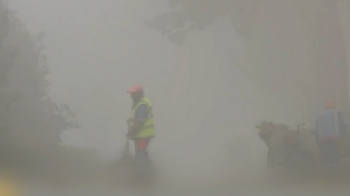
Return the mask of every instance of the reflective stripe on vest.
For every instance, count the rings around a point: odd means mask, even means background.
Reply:
[[[143,126],[140,130],[140,131],[136,133],[135,138],[149,137],[153,137],[155,133],[154,124],[154,122],[152,110],[152,106],[150,102],[147,98],[144,98],[132,108],[131,114],[131,118],[134,119],[135,117],[136,111],[139,106],[144,104],[147,105],[148,109],[148,116]]]

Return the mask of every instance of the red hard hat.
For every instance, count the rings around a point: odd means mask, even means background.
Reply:
[[[127,92],[129,93],[142,92],[143,90],[143,88],[139,85],[134,85],[134,86],[130,88]]]

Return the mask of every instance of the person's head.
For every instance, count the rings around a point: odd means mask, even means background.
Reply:
[[[127,91],[130,95],[134,103],[135,103],[142,99],[144,95],[143,92],[143,88],[139,85],[135,85]]]
[[[334,104],[333,100],[329,99],[327,101],[326,99],[325,105],[325,109],[334,109],[335,108],[335,104]]]

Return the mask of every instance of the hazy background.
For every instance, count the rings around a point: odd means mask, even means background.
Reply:
[[[227,19],[222,20],[206,30],[191,34],[183,47],[171,44],[166,38],[144,24],[145,20],[151,20],[154,16],[167,10],[165,1],[93,0],[30,0],[10,0],[9,4],[32,33],[37,34],[44,32],[45,52],[47,56],[50,70],[51,94],[53,99],[59,103],[67,103],[76,114],[82,128],[64,133],[62,137],[64,144],[96,148],[102,157],[108,160],[116,157],[124,145],[126,126],[125,121],[129,114],[131,101],[125,91],[136,82],[144,86],[146,95],[153,101],[157,126],[157,135],[151,146],[151,156],[162,166],[170,169],[175,174],[200,177],[218,174],[226,159],[224,144],[238,133],[250,138],[252,145],[257,148],[252,151],[257,155],[262,155],[266,147],[258,140],[254,125],[262,119],[264,108],[262,95],[254,84],[232,64],[244,49],[242,42]],[[263,158],[259,161],[264,162]]]
[[[0,0],[0,167],[9,167],[25,180],[51,183],[59,186],[100,182],[107,185],[113,176],[125,181],[122,170],[95,163],[92,149],[96,150],[100,161],[110,163],[120,156],[125,143],[126,121],[130,114],[131,100],[126,90],[136,83],[144,85],[146,95],[153,103],[157,133],[150,147],[150,154],[158,169],[175,177],[176,181],[191,186],[198,182],[217,182],[209,185],[225,184],[241,186],[240,182],[249,189],[261,191],[253,181],[244,181],[243,177],[248,176],[262,184],[266,165],[266,145],[259,139],[255,125],[263,120],[284,123],[294,130],[300,122],[312,129],[316,117],[322,109],[326,99],[332,98],[349,123],[350,115],[349,90],[350,24],[350,0],[299,0],[287,1],[265,0],[153,0],[145,1],[137,0]],[[303,150],[318,153],[312,133],[308,132],[310,137],[301,136]],[[342,144],[343,160],[350,156],[350,133]],[[270,147],[281,149],[284,135],[276,134]],[[350,166],[343,163],[344,175]],[[169,187],[176,184],[164,180]],[[5,1],[13,11],[8,12]],[[46,78],[51,82],[48,86]]]

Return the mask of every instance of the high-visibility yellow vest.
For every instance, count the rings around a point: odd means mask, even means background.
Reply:
[[[154,120],[152,110],[152,106],[150,102],[147,98],[143,98],[132,108],[131,115],[131,119],[134,119],[135,117],[136,111],[138,107],[144,104],[147,105],[148,109],[148,116],[143,126],[133,137],[134,138],[153,137],[155,134]]]

